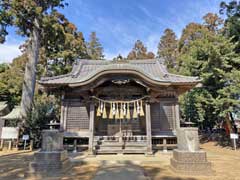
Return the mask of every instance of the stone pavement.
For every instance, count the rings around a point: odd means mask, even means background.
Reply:
[[[111,167],[103,167],[98,171],[93,179],[94,180],[150,180],[150,178],[145,176],[144,173],[143,169],[140,168],[140,167],[132,165],[127,165],[117,166],[118,165]]]

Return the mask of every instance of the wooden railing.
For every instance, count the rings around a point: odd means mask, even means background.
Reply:
[[[147,141],[147,137],[143,135],[138,135],[136,136],[121,136],[123,137],[119,136],[94,136],[94,141],[110,142],[145,142]]]
[[[177,138],[174,136],[170,137],[166,136],[167,137],[161,136],[163,137],[152,137],[152,143],[153,149],[158,150],[160,149],[166,151],[169,149],[175,149],[177,146]]]

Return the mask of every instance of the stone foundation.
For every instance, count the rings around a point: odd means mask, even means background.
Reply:
[[[63,150],[63,145],[62,147],[63,139],[63,134],[60,132],[56,130],[44,130],[42,133],[43,138],[42,143],[42,149],[34,154],[34,161],[29,164],[29,170],[26,174],[26,177],[28,177],[36,179],[42,179],[45,177],[55,177],[59,176],[71,168],[71,164],[68,158],[68,156],[67,151]]]
[[[66,166],[70,166],[69,160],[66,151],[62,151],[60,152],[38,152],[34,154],[34,161],[30,163],[29,167],[31,172],[39,172],[46,173],[52,171],[59,171],[67,169],[70,169]]]
[[[202,175],[208,175],[212,174],[212,172],[211,163],[207,161],[206,152],[203,151],[191,152],[176,150],[174,150],[173,153],[173,157],[170,162],[172,169],[176,172],[183,173],[183,174]]]
[[[212,172],[211,163],[207,161],[207,159],[206,152],[199,149],[199,145],[198,128],[194,128],[190,127],[191,128],[181,128],[177,129],[178,147],[179,148],[173,151],[173,156],[170,161],[171,167],[175,172],[184,173],[182,174],[201,175],[208,175],[212,174]]]

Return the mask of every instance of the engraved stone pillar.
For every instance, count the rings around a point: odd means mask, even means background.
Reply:
[[[29,168],[29,172],[26,173],[26,176],[30,177],[39,178],[54,176],[58,176],[59,175],[64,171],[69,170],[71,167],[68,157],[67,153],[68,152],[63,149],[63,133],[58,131],[59,130],[43,130],[42,133],[42,147],[40,151],[35,153],[34,156],[34,161],[30,163]]]
[[[151,119],[150,108],[150,104],[146,103],[145,107],[146,113],[145,111],[146,117],[146,128],[147,144],[147,155],[152,155],[152,143],[151,128]]]
[[[95,154],[94,149],[94,124],[95,108],[94,103],[91,103],[90,106],[90,115],[89,130],[89,147],[88,152],[89,150],[89,155],[93,155]]]
[[[177,129],[177,133],[178,149],[174,150],[173,153],[173,158],[171,158],[171,166],[173,170],[177,172],[187,174],[203,175],[212,174],[211,163],[207,161],[207,159],[206,152],[199,149],[199,145],[198,128],[193,128],[189,127],[187,128],[179,128]]]

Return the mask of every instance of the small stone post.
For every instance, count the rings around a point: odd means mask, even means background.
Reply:
[[[63,149],[63,133],[58,131],[59,130],[43,130],[42,133],[42,147],[40,151],[35,153],[34,156],[34,161],[30,163],[29,168],[29,172],[25,175],[32,177],[42,178],[44,177],[57,176],[63,172],[64,171],[69,170],[71,167],[68,157],[67,153],[68,152]]]
[[[178,128],[177,131],[177,137],[178,145],[177,143],[178,148],[177,149],[173,151],[173,156],[170,163],[173,170],[180,173],[198,175],[205,175],[210,174],[212,173],[211,164],[211,163],[207,161],[206,151],[200,150],[199,145],[198,128],[192,127],[188,127],[186,128]]]

